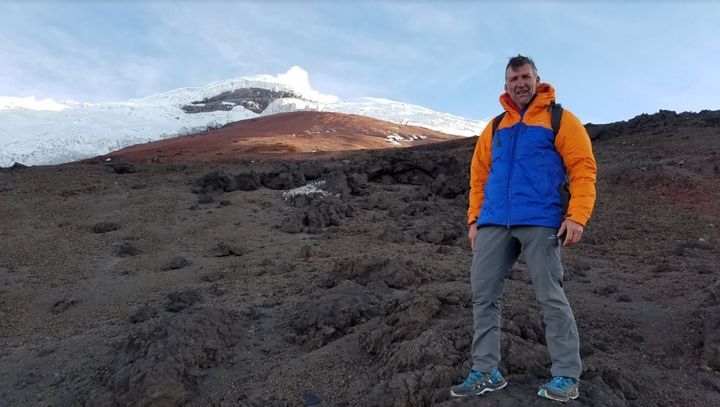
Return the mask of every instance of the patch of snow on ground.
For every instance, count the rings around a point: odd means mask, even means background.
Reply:
[[[339,197],[339,194],[333,194],[320,188],[325,185],[326,181],[322,180],[318,180],[307,184],[300,187],[294,188],[290,190],[283,193],[282,198],[286,201],[301,195],[313,196],[328,197]]]

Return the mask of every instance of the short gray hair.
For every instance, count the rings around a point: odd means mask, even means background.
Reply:
[[[538,76],[537,68],[533,60],[529,57],[518,54],[518,55],[510,58],[508,63],[506,66],[506,70],[512,67],[514,71],[524,65],[529,64],[532,68],[535,75]]]

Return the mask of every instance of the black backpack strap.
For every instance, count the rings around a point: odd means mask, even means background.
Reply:
[[[560,129],[563,112],[562,105],[553,101],[548,108],[551,112],[551,124],[554,137],[556,137]],[[569,181],[568,174],[566,174],[565,181],[558,187],[561,197],[561,202],[563,213],[566,217],[570,199]]]
[[[496,116],[493,120],[493,128],[492,126],[493,133],[493,137],[495,133],[496,132],[499,125],[506,113],[506,111],[503,111],[502,113]]]
[[[550,105],[549,108],[551,112],[551,124],[554,136],[558,136],[557,135],[560,129],[563,112],[563,108],[561,104],[553,101]]]
[[[493,119],[492,128],[492,136],[494,140],[495,134],[499,125],[506,113],[506,111],[503,111],[502,113],[497,116]]]

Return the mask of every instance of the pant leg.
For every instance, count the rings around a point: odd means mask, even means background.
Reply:
[[[579,351],[579,336],[575,320],[570,305],[563,288],[563,272],[560,253],[560,243],[555,229],[540,227],[518,227],[512,229],[512,235],[520,240],[528,269],[531,275],[537,300],[541,308],[544,322],[546,326],[545,333],[547,343],[552,362],[551,372],[553,376],[565,376],[579,379],[582,369]]]
[[[519,255],[519,244],[510,234],[510,230],[503,227],[488,226],[479,228],[475,243],[471,272],[471,279],[473,311],[474,335],[471,350],[474,371],[489,372],[496,368],[500,360],[501,354],[501,306],[499,302],[503,292],[505,276]]]

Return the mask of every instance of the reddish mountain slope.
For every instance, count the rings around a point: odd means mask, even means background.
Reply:
[[[398,147],[432,143],[455,139],[459,137],[419,127],[402,125],[362,116],[328,112],[311,112],[305,111],[280,114],[237,122],[216,130],[133,146],[108,154],[111,157],[120,158],[133,162],[149,162],[227,161],[235,159],[252,159],[316,155],[329,152]]]

